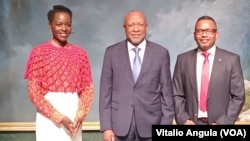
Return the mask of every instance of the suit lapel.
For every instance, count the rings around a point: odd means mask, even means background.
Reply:
[[[208,95],[208,99],[212,93],[213,95],[213,88],[216,84],[216,80],[218,77],[217,72],[220,72],[222,64],[221,66],[221,64],[223,60],[221,58],[222,54],[220,53],[222,53],[220,49],[217,46],[216,49],[214,59],[213,66],[210,78],[209,84]]]
[[[133,82],[134,82],[133,74],[129,58],[129,56],[127,44],[127,40],[125,40],[125,41],[121,43],[121,48],[120,55],[121,59],[124,64],[126,70],[124,70],[124,74],[125,72],[127,76],[128,74],[128,78]]]
[[[146,39],[146,45],[144,54],[143,61],[141,66],[141,70],[137,80],[139,80],[141,76],[146,70],[146,68],[147,68],[149,63],[148,63],[151,59],[151,53],[152,47],[148,41]]]

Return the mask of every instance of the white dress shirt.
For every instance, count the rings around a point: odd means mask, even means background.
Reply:
[[[135,48],[134,44],[133,46],[130,42],[127,42],[129,57],[130,61],[131,69],[133,69],[133,62],[135,55],[135,51],[134,53],[133,48]],[[146,40],[144,39],[141,44],[140,43],[137,47],[140,48],[139,54],[141,61],[142,64],[144,55],[145,51],[146,45]]]
[[[207,111],[204,112],[200,110],[199,105],[200,99],[201,83],[202,68],[204,60],[205,60],[205,58],[202,54],[202,52],[199,48],[197,54],[196,70],[197,74],[196,73],[197,77],[197,81],[198,97],[198,118],[203,117],[208,117],[207,112]],[[210,54],[208,58],[209,62],[209,80],[211,75],[213,64],[215,53],[216,47],[215,45],[207,51],[207,52],[211,53]]]

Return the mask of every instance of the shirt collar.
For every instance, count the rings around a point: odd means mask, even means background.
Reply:
[[[145,39],[136,47],[138,47],[142,50],[145,50],[146,44],[146,40]],[[128,41],[127,40],[127,45],[129,50],[131,50],[136,46],[133,45]]]
[[[216,47],[214,44],[209,50],[206,51],[209,53],[210,53],[210,55],[214,56],[215,55],[215,51]],[[198,48],[198,53],[200,56],[203,51]]]

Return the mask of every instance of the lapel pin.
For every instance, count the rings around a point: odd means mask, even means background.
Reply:
[[[218,60],[221,61],[221,59]]]

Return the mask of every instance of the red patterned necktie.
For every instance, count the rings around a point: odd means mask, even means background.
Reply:
[[[201,86],[200,101],[200,107],[201,111],[207,111],[207,95],[209,83],[209,62],[208,58],[209,54],[208,52],[203,52],[202,54],[205,58],[203,65],[202,71],[201,82]]]

